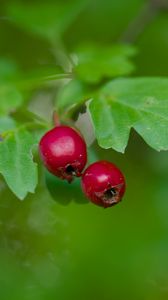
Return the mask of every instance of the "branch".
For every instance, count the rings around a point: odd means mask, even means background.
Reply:
[[[138,37],[142,34],[144,30],[155,18],[162,9],[164,11],[168,9],[168,4],[167,0],[149,0],[149,2],[144,5],[140,12],[133,21],[131,21],[126,30],[123,34],[120,39],[121,42],[132,43],[136,41]]]

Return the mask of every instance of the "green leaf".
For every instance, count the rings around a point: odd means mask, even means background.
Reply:
[[[14,129],[16,127],[16,123],[11,117],[7,116],[5,117],[0,117],[0,134],[8,130]]]
[[[4,86],[0,86],[0,115],[5,115],[15,110],[22,104],[23,100],[23,98],[21,94],[14,86],[10,85],[2,85]]]
[[[135,129],[150,146],[158,151],[163,150],[168,150],[168,78],[136,78],[134,79],[117,79],[106,84],[103,89],[101,89],[99,94],[90,104],[89,108],[95,129],[96,136],[98,140],[99,145],[104,148],[111,148],[123,153],[127,145],[131,128]]]
[[[72,80],[65,85],[61,87],[57,95],[56,103],[56,107],[60,114],[64,112],[69,110],[77,105],[81,104],[87,99],[85,87],[81,81],[76,80]]]
[[[7,8],[9,15],[12,19],[17,24],[23,29],[48,39],[52,40],[60,36],[68,27],[81,10],[83,8],[84,2],[75,0],[77,1],[72,1],[65,3],[63,1],[52,3],[54,2],[39,3],[23,3],[19,2],[14,3],[10,3]]]
[[[75,71],[79,79],[88,83],[94,84],[100,82],[102,79],[107,78],[130,74],[134,69],[133,63],[130,61],[129,57],[135,55],[135,50],[132,46],[126,45],[101,46],[101,45],[85,45],[87,46],[82,46],[76,51],[78,56],[78,64],[75,68]]]
[[[5,137],[3,141],[0,142],[0,172],[3,176],[6,182],[9,187],[17,197],[21,200],[25,198],[28,192],[33,193],[37,184],[37,165],[33,161],[32,152],[32,148],[34,144],[34,140],[32,136],[27,130],[23,128],[18,130],[17,130],[10,133]]]

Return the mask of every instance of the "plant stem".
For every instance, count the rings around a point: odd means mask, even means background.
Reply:
[[[52,48],[52,52],[55,57],[57,64],[58,64],[62,67],[65,72],[71,72],[74,66],[74,63],[71,57],[67,52],[64,45],[61,40],[62,39],[56,38],[58,39],[50,40],[50,41]]]
[[[59,126],[61,124],[60,121],[58,114],[55,110],[53,113],[53,122],[55,127]]]
[[[72,74],[71,73],[67,73],[65,74],[56,74],[37,78],[25,79],[24,79],[20,81],[12,82],[12,84],[18,88],[22,90],[22,89],[25,90],[33,89],[37,87],[41,86],[41,84],[47,83],[52,81],[64,79],[70,79],[72,78]]]
[[[143,7],[139,13],[133,21],[131,21],[126,30],[122,35],[120,39],[120,42],[133,43],[137,40],[138,37],[142,34],[145,29],[154,19],[158,14],[160,10],[164,10],[168,9],[168,2],[165,0],[149,0]]]

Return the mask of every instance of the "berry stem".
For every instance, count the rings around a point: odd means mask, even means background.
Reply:
[[[53,122],[55,127],[62,125],[61,124],[60,119],[57,112],[55,110],[53,113]]]

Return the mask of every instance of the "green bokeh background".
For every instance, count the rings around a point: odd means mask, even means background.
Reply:
[[[100,159],[108,159],[115,162],[123,171],[126,177],[127,185],[127,191],[122,203],[110,209],[102,209],[89,203],[85,200],[79,187],[79,182],[69,189],[68,184],[57,181],[55,195],[53,199],[42,179],[34,195],[30,195],[21,203],[9,190],[2,179],[0,183],[0,300],[31,300],[74,299],[89,300],[93,299],[114,300],[130,299],[139,300],[168,300],[168,156],[167,152],[158,153],[147,146],[136,133],[132,131],[129,144],[124,155],[111,150],[100,149],[95,143],[92,147],[96,152],[96,156]],[[63,38],[67,48],[71,50],[74,46],[82,41],[96,41],[100,43],[112,43],[118,41],[132,19],[134,19],[146,1],[139,0],[98,0],[89,2],[65,33]],[[25,73],[45,65],[51,67],[56,63],[50,51],[50,46],[47,42],[20,29],[6,18],[5,6],[8,1],[1,1],[0,26],[0,56],[13,59]],[[148,75],[153,76],[168,75],[168,15],[165,11],[159,13],[157,17],[147,26],[136,42],[138,53],[134,60],[136,67],[135,75],[141,76]]]

